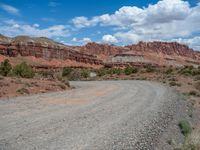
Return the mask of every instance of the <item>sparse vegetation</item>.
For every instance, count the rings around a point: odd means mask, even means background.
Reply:
[[[19,89],[15,92],[22,94],[29,94],[31,92],[27,91],[29,90],[25,88],[21,88]]]
[[[24,78],[30,78],[34,77],[34,73],[31,67],[32,66],[29,66],[26,62],[22,62],[21,64],[16,65],[13,69],[13,74]]]
[[[197,96],[199,94],[195,91],[190,91],[189,94],[191,96]]]
[[[172,86],[176,86],[178,84],[174,81],[172,81],[168,83],[170,84],[168,85]]]
[[[86,78],[90,77],[89,76],[89,71],[85,69],[81,70],[81,77]]]
[[[131,66],[127,67],[126,67],[124,71],[125,74],[128,75],[132,74],[133,73],[137,73],[138,71],[138,69],[134,67],[129,67]]]
[[[70,75],[70,74],[73,70],[73,69],[68,67],[64,67],[62,72],[62,76],[65,77]]]
[[[155,72],[156,72],[156,68],[149,65],[144,68],[146,68],[146,72],[150,73]]]
[[[186,120],[181,120],[178,125],[179,125],[179,127],[183,135],[186,137],[192,132],[192,129],[190,123]]]
[[[2,63],[1,61],[0,68],[0,75],[5,76],[7,76],[10,72],[12,69],[12,68],[11,64],[10,64],[8,59],[4,60]]]
[[[171,67],[167,69],[164,73],[168,75],[168,74],[172,74],[173,70],[173,68]]]

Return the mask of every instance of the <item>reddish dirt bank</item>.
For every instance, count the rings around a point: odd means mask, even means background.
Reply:
[[[34,79],[15,78],[5,77],[0,77],[0,98],[11,97],[13,97],[23,95],[28,95],[33,94],[50,92],[57,91],[61,91],[67,89],[69,89],[70,88],[59,81],[42,80]]]

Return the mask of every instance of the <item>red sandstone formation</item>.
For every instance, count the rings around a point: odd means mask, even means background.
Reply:
[[[39,59],[42,66],[62,67],[64,66],[85,67],[108,66],[115,67],[127,65],[127,62],[122,62],[126,64],[115,62],[114,64],[112,61],[112,57],[119,56],[126,57],[130,54],[132,57],[137,54],[143,57],[144,62],[137,62],[137,66],[145,65],[148,61],[149,64],[154,66],[159,65],[183,65],[200,64],[200,53],[192,50],[188,46],[184,45],[174,42],[140,42],[136,44],[123,47],[105,44],[89,43],[83,46],[67,46],[44,37],[37,38],[33,38],[26,36],[20,36],[13,38],[6,37],[0,34],[0,54],[7,57],[14,57],[18,56],[27,57],[34,57],[37,62]],[[36,66],[40,67],[39,62]],[[135,65],[133,64],[129,63],[129,65]],[[44,62],[43,65],[41,62]]]
[[[80,52],[85,52],[90,54],[97,55],[98,58],[104,58],[104,60],[111,61],[111,60],[107,59],[118,55],[122,56],[128,56],[129,53],[131,57],[133,52],[133,54],[138,54],[142,56],[151,63],[153,64],[164,65],[176,65],[174,66],[200,64],[200,53],[197,52],[193,50],[187,46],[176,42],[160,42],[156,41],[154,42],[140,42],[137,44],[127,46],[123,47],[119,47],[110,45],[99,44],[95,43],[89,43],[84,46],[78,48]],[[115,64],[113,63],[112,67]],[[190,61],[187,60],[189,59]]]
[[[64,44],[57,43],[52,40],[43,37],[39,38],[33,38],[26,36],[20,36],[13,38],[8,38],[4,36],[0,36],[0,54],[5,55],[3,56],[15,57],[19,55],[25,57],[29,56],[33,56],[37,58],[43,58],[49,60],[53,59],[70,60],[87,64],[101,65],[102,61],[98,59],[94,56],[90,54],[86,54],[75,50],[68,46],[62,45]]]
[[[122,53],[129,50],[129,48],[123,47],[119,47],[112,45],[104,44],[100,44],[92,42],[78,48],[79,50],[80,51],[86,53],[84,52],[98,56],[101,58],[101,56],[111,56],[113,55]]]
[[[138,51],[143,53],[148,52],[153,53],[157,53],[157,54],[161,53],[165,55],[170,55],[174,56],[175,55],[179,56],[188,57],[194,59],[196,59],[196,53],[191,49],[187,46],[182,44],[180,44],[176,42],[160,42],[156,41],[154,42],[139,42],[138,44],[126,46],[127,47],[131,50],[134,51]]]

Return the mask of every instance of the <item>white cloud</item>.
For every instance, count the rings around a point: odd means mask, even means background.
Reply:
[[[173,39],[170,41],[174,41],[185,44],[194,49],[195,50],[200,50],[200,36],[195,36],[195,37],[184,39],[183,38]]]
[[[74,26],[83,27],[93,26],[99,24],[107,26],[107,25],[133,27],[131,26],[142,25],[148,23],[168,23],[175,20],[184,20],[190,13],[190,7],[188,2],[180,0],[162,0],[157,3],[158,4],[150,5],[146,8],[139,8],[135,6],[125,6],[116,11],[114,14],[104,14],[100,16],[95,16],[91,18],[93,19],[89,19],[86,17],[77,17],[72,20],[72,22],[76,25]]]
[[[37,24],[33,24],[33,27],[37,28],[38,27],[41,25]]]
[[[96,20],[88,20],[88,18],[86,17],[80,16],[82,17],[74,17],[76,18],[72,19],[72,23],[76,26],[74,27],[81,28],[95,26],[97,22]]]
[[[0,4],[0,8],[7,12],[8,13],[15,15],[19,15],[20,13],[18,9],[10,5],[4,4]]]
[[[118,41],[114,36],[107,34],[108,35],[104,35],[102,38],[102,40],[103,42],[113,44],[118,42]]]
[[[91,42],[91,39],[86,37],[82,39],[83,43],[87,43]]]
[[[62,25],[56,25],[45,28],[39,28],[39,24],[35,24],[31,25],[22,23],[19,22],[19,23],[13,20],[6,20],[3,25],[0,26],[0,33],[3,34],[10,36],[25,35],[33,36],[37,37],[44,36],[50,38],[62,37],[66,37],[70,35],[68,28],[68,26]]]
[[[91,42],[93,41],[89,38],[87,37],[85,37],[81,39],[77,39],[75,36],[74,39],[73,37],[71,41],[79,44],[85,44]]]
[[[75,36],[72,40],[73,42],[77,42],[78,41],[76,37]]]
[[[96,26],[96,25],[105,26],[114,26],[116,30],[114,34],[108,37],[111,37],[120,43],[127,44],[138,42],[140,40],[147,41],[160,40],[164,40],[168,41],[171,39],[175,39],[179,38],[186,39],[196,33],[200,32],[200,2],[195,6],[190,6],[189,1],[177,0],[161,0],[156,3],[147,7],[140,8],[135,6],[125,6],[121,8],[112,14],[103,14],[99,16],[95,16],[91,18],[88,18],[83,16],[74,18],[72,21],[76,27],[80,28]]]

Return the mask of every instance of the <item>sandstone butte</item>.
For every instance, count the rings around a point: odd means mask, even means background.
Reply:
[[[39,68],[58,68],[66,66],[73,67],[100,68],[105,66],[114,67],[122,67],[128,65],[152,65],[161,66],[172,65],[176,66],[185,65],[200,65],[200,53],[190,48],[186,45],[181,44],[174,42],[140,42],[136,44],[125,46],[124,47],[112,45],[104,44],[100,44],[92,42],[87,44],[83,46],[67,46],[44,37],[37,37],[39,38],[24,36],[19,36],[12,38],[0,35],[0,62],[8,57],[13,65],[21,61],[26,61],[34,67]],[[124,57],[143,57],[144,62],[117,62],[112,62],[112,58],[117,56]]]

